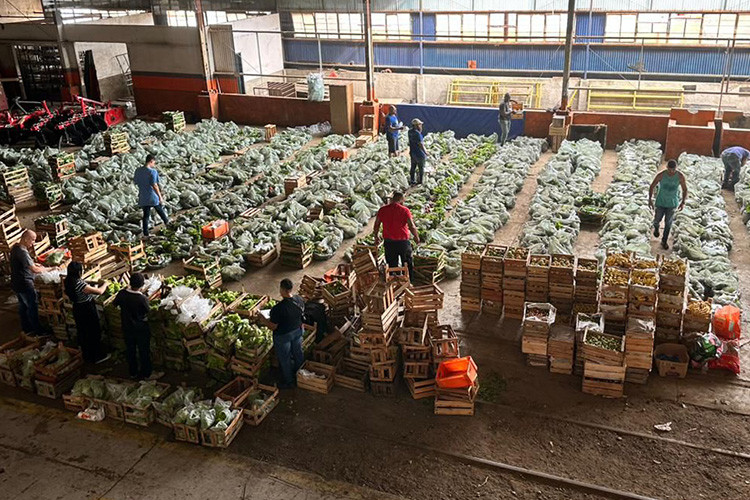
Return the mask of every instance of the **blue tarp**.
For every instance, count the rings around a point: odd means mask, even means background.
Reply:
[[[490,135],[494,133],[499,133],[498,108],[460,107],[456,106],[409,104],[397,104],[397,114],[399,118],[405,125],[410,126],[413,119],[418,118],[424,122],[424,133],[453,130],[457,138],[463,138],[471,134]],[[510,138],[522,135],[524,130],[524,119],[513,119],[511,125]]]

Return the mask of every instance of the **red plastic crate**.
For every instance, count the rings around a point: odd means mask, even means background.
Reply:
[[[229,233],[229,223],[224,220],[216,220],[207,224],[202,227],[201,232],[203,238],[209,240],[214,240],[220,238],[225,235]]]
[[[461,388],[465,388],[473,386],[478,376],[477,367],[471,356],[452,359],[441,362],[438,368],[435,379],[438,387],[448,389]]]

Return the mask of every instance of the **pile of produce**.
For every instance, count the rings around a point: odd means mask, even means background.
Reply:
[[[622,348],[622,344],[621,340],[614,336],[610,335],[602,334],[589,330],[586,335],[585,339],[585,343],[594,346],[604,349],[619,352]]]
[[[231,352],[233,346],[240,336],[247,337],[250,335],[250,324],[248,320],[242,318],[236,314],[228,314],[215,323],[207,338],[210,344],[223,353]]]
[[[188,404],[176,411],[172,422],[175,424],[182,424],[192,427],[196,427],[200,426],[200,430],[206,430],[225,431],[231,423],[237,416],[239,410],[231,410],[231,403],[217,398],[212,405],[211,400],[197,402]]]
[[[690,262],[690,290],[693,296],[701,297],[708,286],[714,293],[714,301],[720,304],[735,304],[739,301],[738,276],[728,257],[733,241],[729,225],[729,220],[721,190],[721,180],[723,173],[723,165],[720,159],[687,154],[682,154],[678,160],[678,168],[686,177],[689,195],[684,210],[676,213],[673,226],[674,250]]]
[[[600,241],[598,255],[602,256],[607,249],[613,249],[636,252],[637,254],[651,255],[650,241],[652,228],[653,214],[648,206],[648,195],[649,187],[661,161],[662,152],[659,143],[655,141],[632,140],[617,146],[618,162],[613,181],[605,192],[608,199],[604,224],[599,233]]]
[[[247,349],[255,349],[272,344],[272,331],[266,327],[250,323],[248,328],[243,328],[238,334],[235,346],[238,352]]]
[[[442,246],[447,252],[446,276],[455,278],[460,272],[460,254],[464,251],[461,242],[490,243],[494,238],[494,233],[507,223],[509,217],[508,210],[514,207],[517,194],[521,189],[529,169],[538,159],[546,144],[545,140],[520,137],[503,147],[486,162],[484,172],[466,199],[459,201],[442,223],[426,234],[425,241]],[[417,213],[411,203],[411,196],[409,202],[413,213]]]
[[[199,388],[191,387],[185,388],[179,386],[161,402],[153,402],[152,404],[158,415],[160,415],[164,420],[169,421],[173,420],[178,410],[194,403],[194,400],[202,398],[202,390]]]
[[[655,271],[635,270],[631,274],[631,284],[655,288],[658,283],[658,279],[657,275]]]
[[[525,224],[520,244],[531,249],[532,253],[558,253],[571,254],[580,229],[580,219],[576,213],[575,200],[589,192],[591,184],[601,169],[601,158],[603,151],[601,144],[585,139],[574,142],[564,141],[556,154],[549,162],[537,180],[539,186],[530,206],[530,220]]]
[[[627,286],[629,282],[629,275],[628,271],[620,269],[614,268],[606,268],[603,278],[603,283],[607,285],[618,286]]]
[[[575,204],[579,218],[582,222],[600,223],[607,211],[607,195],[590,191],[585,194],[576,198]]]

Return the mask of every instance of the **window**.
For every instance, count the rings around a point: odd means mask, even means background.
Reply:
[[[167,22],[168,26],[180,26],[184,27],[188,26],[193,27],[197,26],[197,20],[194,11],[175,10],[168,10],[167,13]]]
[[[450,14],[448,15],[440,15],[436,16],[436,33],[438,41],[461,40],[462,38],[462,14]]]
[[[738,17],[736,27],[736,38],[743,38],[747,39],[750,38],[750,14],[739,14]],[[750,41],[745,40],[736,43],[746,45],[750,44]]]
[[[548,14],[546,17],[545,31],[544,35],[545,37],[545,41],[552,42],[564,40],[566,35],[567,25],[567,14]]]
[[[669,14],[665,13],[639,13],[637,23],[637,34],[642,37],[643,41],[648,44],[664,43],[667,37],[669,22]]]
[[[61,8],[60,11],[64,24],[70,24],[83,23],[108,18],[127,16],[145,13],[145,11],[139,10],[102,10],[86,8]]]
[[[372,26],[373,39],[378,40],[391,39],[389,40],[408,39],[411,37],[411,18],[410,14],[406,13],[384,14],[386,13],[373,13],[371,18]]]
[[[637,14],[607,14],[605,26],[605,36],[608,42],[615,43],[635,43],[637,20]]]
[[[701,36],[700,44],[711,44],[726,45],[727,40],[717,40],[714,38],[732,38],[735,33],[735,26],[737,23],[737,15],[733,14],[706,14],[703,18],[703,32],[693,36]],[[697,43],[695,40],[691,43]]]
[[[292,18],[295,37],[304,38],[314,38],[316,35],[314,14],[308,13],[293,13]]]
[[[343,39],[361,39],[363,31],[362,24],[362,16],[358,13],[346,13],[342,14],[338,14],[339,33],[339,37]]]
[[[703,22],[703,18],[702,14],[688,13],[676,13],[670,15],[669,24],[669,43],[698,43],[698,39],[701,35],[701,27]],[[689,38],[695,38],[692,40]]]
[[[493,13],[489,15],[489,37],[496,40],[500,40],[505,39],[506,21],[506,14],[502,13]]]
[[[316,31],[319,36],[325,38],[338,38],[338,22],[336,13],[314,13]]]

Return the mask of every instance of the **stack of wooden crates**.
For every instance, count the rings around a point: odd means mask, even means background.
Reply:
[[[662,258],[659,263],[659,285],[656,318],[656,326],[655,343],[680,343],[683,319],[687,293],[687,284],[689,272],[689,262],[678,257]]]
[[[524,316],[524,305],[526,301],[526,288],[527,270],[529,259],[529,253],[528,249],[520,247],[512,247],[507,249],[503,263],[503,298],[504,314],[506,318],[510,318],[522,320]]]
[[[482,292],[482,285],[481,272],[482,260],[486,251],[486,246],[472,243],[468,243],[461,255],[462,274],[460,287],[461,307],[461,311],[474,312],[481,312]],[[500,291],[500,302],[502,302],[502,291]]]
[[[526,302],[524,309],[524,313],[522,323],[522,351],[526,356],[527,364],[531,366],[547,366],[548,356],[548,343],[551,325],[555,322],[556,315],[556,311],[555,307],[547,303],[540,303]]]
[[[646,383],[651,370],[654,344],[655,325],[658,281],[659,277],[656,260],[648,258],[636,258],[630,276],[627,325],[625,331],[625,347],[626,381],[633,383]]]

